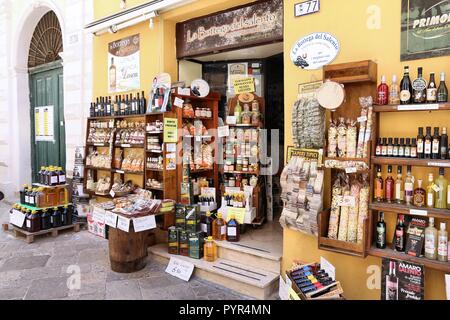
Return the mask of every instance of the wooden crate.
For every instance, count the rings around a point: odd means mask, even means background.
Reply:
[[[12,225],[12,230],[16,238],[19,238],[24,237],[26,242],[29,243],[33,243],[35,237],[40,236],[46,235],[50,235],[53,237],[57,237],[61,231],[66,230],[72,230],[75,232],[79,232],[81,227],[85,224],[83,223],[76,223],[67,226],[63,226],[46,230],[42,230],[38,232],[32,233],[31,233],[16,226]]]

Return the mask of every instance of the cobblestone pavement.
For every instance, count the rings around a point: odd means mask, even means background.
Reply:
[[[0,300],[32,299],[109,300],[160,300],[164,299],[179,300],[241,300],[249,298],[198,278],[194,277],[187,283],[165,273],[165,265],[149,260],[145,269],[133,274],[121,274],[111,271],[109,263],[108,250],[108,242],[85,231],[77,233],[63,233],[55,238],[45,236],[35,239],[34,243],[28,244],[22,239],[16,239],[11,233],[0,230]],[[9,206],[3,203],[0,207],[0,223],[8,221],[9,217]],[[73,275],[79,269],[81,273],[79,289],[69,289],[77,285],[76,279]]]

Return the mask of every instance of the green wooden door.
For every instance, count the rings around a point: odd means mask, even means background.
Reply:
[[[31,108],[30,112],[31,122],[31,147],[32,153],[31,157],[32,165],[32,173],[33,181],[37,182],[37,173],[42,166],[61,166],[65,169],[66,160],[65,145],[64,103],[63,94],[63,69],[60,62],[56,62],[34,68],[30,72],[30,96]],[[49,141],[37,141],[36,132],[42,131],[42,127],[36,131],[36,127],[37,107],[53,106],[53,123],[48,122],[53,128],[53,138]],[[52,108],[48,108],[46,111]]]

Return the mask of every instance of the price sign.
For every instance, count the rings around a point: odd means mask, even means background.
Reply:
[[[424,111],[435,110],[439,110],[439,104],[424,104],[422,105],[401,105],[397,106],[397,110],[400,111]]]
[[[355,207],[356,203],[356,201],[355,197],[351,196],[341,196],[338,202],[338,205],[342,207]]]
[[[184,103],[184,100],[177,97],[176,97],[174,101],[174,105],[179,108],[182,108]]]
[[[194,265],[193,264],[183,260],[175,258],[172,257],[170,260],[165,272],[184,281],[188,282],[192,274],[194,269]]]
[[[229,130],[229,126],[221,126],[223,127],[218,127],[218,135],[219,139],[221,137],[228,137],[230,134]]]
[[[118,221],[117,225],[118,229],[123,230],[121,231],[129,232],[130,223],[130,219],[120,216],[118,216]]]
[[[353,173],[357,173],[357,168],[355,167],[347,167],[345,170],[346,173],[349,174]]]
[[[133,221],[134,230],[135,232],[139,232],[148,230],[155,229],[156,227],[155,215],[151,215],[149,216],[148,216],[140,218],[134,218]]]
[[[117,214],[114,213],[110,211],[106,211],[105,216],[105,224],[114,228],[118,227],[117,226],[117,221],[118,217]]]
[[[97,207],[94,207],[93,213],[92,216],[94,221],[103,224],[105,221],[105,210],[101,208]]]
[[[26,215],[19,211],[14,209],[11,215],[10,216],[10,223],[19,227],[20,228],[22,228],[23,227]]]
[[[246,209],[244,208],[234,208],[231,207],[227,208],[227,220],[229,220],[230,216],[233,215],[235,216],[236,221],[240,224],[244,224],[246,212]]]
[[[428,216],[428,214],[426,210],[420,210],[414,209],[410,209],[410,213],[411,215],[422,216],[426,216],[424,217]]]
[[[295,4],[295,17],[298,17],[318,12],[320,11],[320,0],[309,0],[311,1],[306,1],[301,3]]]
[[[322,257],[321,256],[320,263],[321,269],[325,270],[328,274],[333,280],[337,279],[335,277],[335,268],[329,261]]]

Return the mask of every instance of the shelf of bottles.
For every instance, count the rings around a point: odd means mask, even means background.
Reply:
[[[450,155],[448,142],[447,127],[418,127],[418,134],[414,137],[380,137],[376,138],[375,154],[372,158],[372,169],[375,173],[373,187],[373,199],[370,204],[371,214],[371,228],[373,243],[367,248],[368,254],[374,256],[408,261],[446,272],[450,272],[450,264],[448,260],[448,235],[446,230],[450,219],[450,190],[447,177],[450,170]],[[403,78],[398,86],[395,75],[390,86],[386,85],[386,80],[383,76],[377,92],[377,104],[374,108],[374,112],[433,111],[450,111],[450,103],[448,103],[448,91],[445,81],[445,74],[441,72],[439,87],[435,80],[435,74],[431,72],[428,83],[424,77],[422,68],[418,68],[418,76],[413,82],[409,77],[409,68],[405,67]],[[422,226],[417,227],[417,231],[425,237],[424,250],[415,253],[405,248],[410,227],[404,220],[421,220]],[[392,229],[395,225],[393,245],[386,243],[386,220]],[[413,172],[415,167],[427,168],[428,172],[419,174],[422,179],[415,179]],[[387,175],[384,179],[382,173],[387,167]],[[394,215],[397,214],[396,223],[392,223]],[[439,218],[440,223],[433,223]]]

